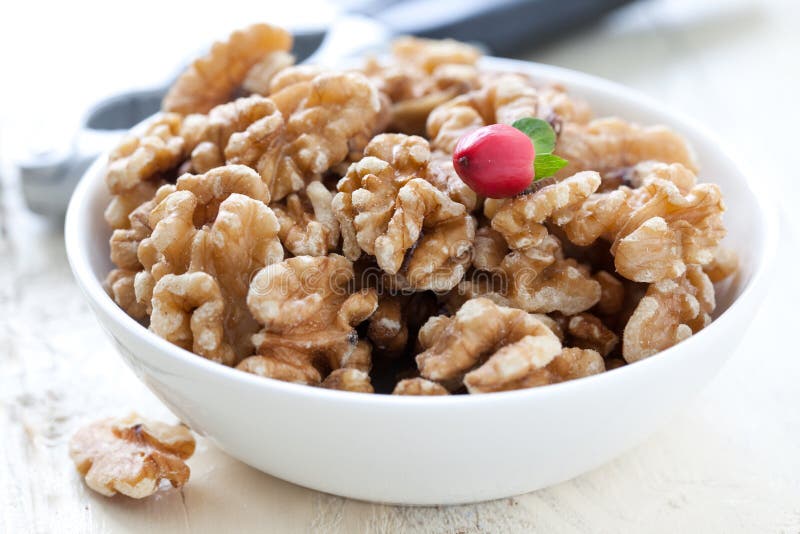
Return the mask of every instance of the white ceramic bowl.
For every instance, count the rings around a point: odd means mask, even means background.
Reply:
[[[713,377],[741,339],[763,295],[778,235],[775,209],[765,196],[763,183],[750,182],[710,135],[688,118],[664,110],[660,104],[608,81],[550,66],[491,58],[484,60],[487,67],[528,72],[544,79],[562,83],[574,94],[588,99],[598,116],[614,114],[646,124],[664,123],[684,135],[695,149],[702,167],[701,178],[721,184],[728,209],[729,242],[741,254],[741,272],[733,286],[718,296],[719,307],[716,320],[698,335],[647,360],[596,376],[540,388],[475,396],[429,397],[400,397],[342,392],[285,383],[248,374],[210,362],[160,339],[125,314],[106,294],[100,284],[109,269],[108,232],[102,214],[108,198],[103,181],[104,157],[89,169],[72,197],[66,222],[66,246],[73,272],[95,313],[136,375],[182,420],[236,458],[274,476],[321,491],[364,500],[408,504],[446,504],[479,501],[520,494],[569,479],[603,464],[642,440],[689,400]]]

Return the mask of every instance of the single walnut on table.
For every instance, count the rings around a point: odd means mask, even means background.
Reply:
[[[195,451],[195,441],[188,429],[182,425],[171,425],[144,419],[134,413],[124,418],[111,418],[99,420],[77,431],[69,443],[69,451],[78,471],[85,479],[87,486],[105,496],[111,496],[119,492],[130,497],[139,499],[155,494],[163,480],[168,480],[174,488],[183,486],[189,479],[190,471],[185,462]]]

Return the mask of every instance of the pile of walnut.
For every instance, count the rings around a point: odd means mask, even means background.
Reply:
[[[389,64],[370,60],[362,70],[334,71],[293,63],[289,33],[261,23],[234,33],[187,69],[165,97],[162,114],[111,153],[106,179],[112,198],[105,215],[113,229],[108,290],[120,307],[160,336],[203,357],[259,376],[340,390],[418,395],[489,392],[531,387],[586,376],[642,359],[676,344],[707,325],[715,306],[713,284],[736,271],[736,256],[717,246],[724,235],[722,194],[715,184],[697,183],[691,151],[678,135],[661,126],[644,127],[615,118],[593,119],[587,104],[570,98],[560,86],[542,84],[521,74],[481,71],[478,51],[457,41],[397,40]],[[546,185],[509,200],[481,199],[455,175],[451,160],[454,144],[463,133],[487,124],[510,123],[525,116],[549,120],[558,135],[556,153],[571,163]]]

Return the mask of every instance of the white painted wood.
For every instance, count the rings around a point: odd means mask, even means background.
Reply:
[[[66,441],[83,420],[133,410],[169,420],[172,416],[122,364],[78,293],[64,258],[62,232],[23,210],[8,158],[15,132],[8,122],[0,123],[0,154],[5,156],[0,201],[0,532],[216,532],[220,531],[427,532],[800,532],[800,351],[796,339],[800,284],[798,275],[800,214],[793,206],[800,191],[796,166],[799,83],[800,7],[792,0],[757,2],[663,0],[636,4],[585,34],[531,55],[533,59],[579,69],[629,84],[701,119],[736,149],[753,179],[769,179],[780,185],[784,224],[783,245],[773,288],[736,355],[699,398],[648,441],[612,463],[569,482],[521,497],[468,506],[440,508],[402,508],[351,501],[300,488],[256,471],[224,455],[202,438],[191,461],[192,481],[181,491],[168,491],[143,502],[97,496],[85,488],[66,457]],[[9,104],[3,100],[0,117],[18,117]],[[65,38],[67,26],[53,40]]]

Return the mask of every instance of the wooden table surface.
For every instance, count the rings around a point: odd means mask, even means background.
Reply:
[[[190,463],[191,481],[182,491],[168,491],[144,501],[96,496],[84,486],[66,455],[66,443],[76,427],[87,419],[134,410],[152,417],[175,420],[122,363],[83,300],[68,269],[61,230],[22,209],[14,174],[5,160],[0,207],[0,532],[217,532],[221,531],[314,532],[767,532],[800,533],[800,352],[796,338],[800,284],[798,244],[800,177],[796,168],[800,93],[800,10],[793,0],[762,2],[701,2],[665,0],[637,4],[582,35],[531,55],[532,59],[579,69],[629,84],[693,115],[713,128],[733,148],[753,179],[772,181],[783,202],[781,250],[773,287],[739,348],[713,383],[655,435],[613,462],[564,484],[518,497],[468,506],[419,508],[389,506],[352,501],[301,488],[259,472],[225,455],[202,438]],[[13,132],[0,128],[6,142]]]

